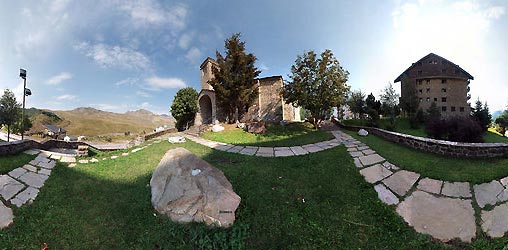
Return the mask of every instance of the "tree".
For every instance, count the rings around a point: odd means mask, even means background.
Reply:
[[[235,33],[230,38],[225,40],[226,57],[223,57],[217,50],[216,54],[218,67],[213,66],[212,70],[214,78],[208,81],[215,91],[218,105],[222,107],[226,114],[230,123],[238,122],[240,116],[247,111],[248,107],[251,105],[258,95],[258,87],[255,78],[261,73],[254,65],[256,61],[256,57],[251,53],[246,55],[245,48],[245,42],[240,42],[240,33]]]
[[[352,92],[351,93],[348,100],[348,104],[352,113],[357,114],[360,119],[362,119],[364,114],[367,112],[366,107],[365,99],[365,95],[361,90],[357,90]]]
[[[12,129],[13,133],[20,134],[23,132],[30,130],[32,127],[32,123],[30,119],[26,116],[22,119],[24,120],[23,125],[23,129],[22,131],[21,124],[21,118],[20,116],[17,122],[16,122],[12,125]]]
[[[198,110],[197,100],[198,98],[198,94],[196,90],[190,87],[185,87],[187,88],[180,89],[177,93],[175,97],[170,111],[172,115],[176,120],[175,126],[180,132],[188,128],[188,124],[194,120],[195,115]]]
[[[491,125],[492,115],[490,114],[488,106],[486,102],[484,104],[478,99],[475,104],[475,108],[473,108],[472,113],[473,118],[479,123],[483,130],[483,131],[487,131],[489,126]]]
[[[496,118],[495,122],[497,126],[496,125],[496,129],[501,135],[505,136],[506,132],[508,129],[508,110],[506,111],[505,111],[497,118]]]
[[[401,88],[403,92],[400,101],[400,105],[405,114],[410,120],[410,124],[411,128],[417,128],[419,124],[416,118],[416,114],[419,105],[418,100],[416,89],[416,84],[407,78],[404,78],[402,82],[403,87]]]
[[[303,55],[298,55],[294,65],[291,66],[291,75],[288,76],[290,81],[286,82],[282,92],[284,98],[286,103],[291,103],[295,106],[299,106],[309,111],[311,115],[311,120],[315,128],[318,128],[320,123],[331,110],[334,107],[339,107],[345,104],[346,99],[346,95],[350,88],[345,84],[348,80],[349,72],[343,68],[330,50],[325,50],[319,59],[314,51],[305,52]]]
[[[430,107],[427,110],[427,114],[426,116],[427,120],[432,119],[441,119],[441,113],[438,107],[437,106],[436,102],[432,102]]]
[[[8,136],[8,141],[10,141],[10,131],[11,127],[18,119],[19,114],[19,110],[21,106],[16,100],[14,93],[8,89],[6,89],[3,95],[0,99],[0,114],[1,121],[0,123],[5,125],[7,126]]]
[[[396,92],[391,83],[389,83],[384,89],[380,97],[380,98],[382,105],[382,109],[384,114],[388,114],[390,118],[390,126],[393,130],[395,127],[395,118],[398,112],[397,112],[399,108],[398,106],[398,102],[399,96]]]

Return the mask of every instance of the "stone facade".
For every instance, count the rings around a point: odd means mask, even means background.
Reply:
[[[414,84],[420,108],[426,111],[434,101],[444,117],[459,116],[466,116],[470,114],[470,105],[468,102],[470,98],[469,91],[469,83],[474,77],[454,63],[433,53],[431,53],[414,63],[397,78],[394,82],[401,82],[401,92],[402,98],[408,95],[409,88],[406,84]]]
[[[336,121],[335,122],[342,128],[353,131],[357,131],[360,129],[365,129],[371,134],[378,136],[389,141],[415,149],[436,154],[460,158],[483,158],[508,157],[508,143],[463,143],[432,139],[403,134],[372,127],[365,127],[345,125]]]
[[[280,94],[283,86],[283,80],[282,76],[273,76],[269,77],[255,79],[258,86],[259,95],[245,114],[240,117],[240,121],[244,122],[253,121],[258,121],[277,122],[282,120],[295,121],[300,121],[300,109],[292,106],[291,104],[286,104]],[[201,90],[198,99],[199,110],[195,119],[195,125],[211,124],[217,121],[225,122],[226,118],[225,114],[217,104],[215,93],[212,86],[207,82],[213,78],[212,67],[218,67],[217,63],[212,58],[208,58],[200,65],[201,77]]]

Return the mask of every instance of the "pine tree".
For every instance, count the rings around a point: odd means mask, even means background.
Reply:
[[[224,58],[217,50],[216,54],[218,67],[212,67],[214,78],[208,82],[213,88],[215,92],[218,104],[226,113],[230,123],[238,122],[241,115],[246,112],[248,108],[254,101],[258,95],[258,87],[255,79],[261,72],[255,66],[256,58],[252,53],[246,54],[245,49],[245,42],[240,41],[240,33],[235,33],[230,38],[225,40],[226,54]]]

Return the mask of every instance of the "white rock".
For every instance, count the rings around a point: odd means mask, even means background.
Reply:
[[[174,137],[169,137],[168,140],[170,143],[184,143],[186,141],[184,137],[180,136],[176,136]]]
[[[220,125],[216,124],[217,125],[213,125],[212,128],[212,132],[219,132],[224,130],[224,127]]]
[[[364,130],[365,129],[361,129],[358,131],[358,135],[363,136],[367,136],[368,135],[368,131]]]

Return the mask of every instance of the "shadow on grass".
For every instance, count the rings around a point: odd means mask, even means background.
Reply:
[[[261,158],[216,151],[191,142],[175,145],[164,142],[147,148],[135,154],[71,169],[59,164],[33,204],[14,210],[16,217],[14,226],[0,232],[0,249],[38,249],[44,241],[53,249],[359,249],[446,249],[443,244],[433,242],[428,237],[417,234],[396,215],[393,209],[381,203],[371,185],[365,182],[358,173],[344,147],[340,147],[308,155],[282,158]],[[227,229],[216,229],[197,224],[179,225],[156,213],[151,204],[149,182],[152,172],[167,149],[183,146],[223,171],[242,200],[237,211],[237,219],[234,225]]]

